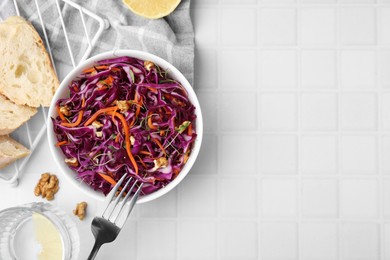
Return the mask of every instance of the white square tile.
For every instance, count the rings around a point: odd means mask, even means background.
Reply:
[[[384,136],[381,141],[382,149],[381,148],[382,154],[382,172],[385,174],[390,174],[390,160],[387,159],[390,158],[390,136],[386,135],[388,136]]]
[[[369,50],[344,50],[341,54],[341,87],[344,89],[371,89],[375,88],[376,80],[376,62],[375,51]]]
[[[248,135],[222,135],[221,154],[221,174],[251,174],[255,173],[256,169],[256,163],[257,159],[256,152],[256,136]],[[237,153],[237,151],[246,151],[241,153]],[[239,162],[246,162],[244,163],[237,163]]]
[[[199,218],[206,217],[213,217],[216,215],[217,203],[217,183],[216,179],[196,176],[196,177],[187,176],[186,179],[181,182],[178,188],[179,196],[179,212],[180,216],[187,217],[195,217]]]
[[[222,43],[228,45],[256,45],[256,9],[250,8],[241,8],[237,6],[233,8],[222,8],[221,29],[221,35]],[[245,25],[245,29],[243,29],[242,25]]]
[[[218,123],[218,112],[217,114],[218,108],[218,94],[215,92],[198,92],[197,95],[200,104],[202,109],[202,111],[207,111],[207,113],[202,113],[203,117],[204,129],[206,131],[215,132],[217,131]]]
[[[390,87],[390,73],[387,72],[390,71],[390,51],[388,50],[379,50],[378,53],[379,66],[378,70],[379,72],[378,79],[379,85],[383,88],[389,89]]]
[[[371,223],[346,223],[342,225],[342,255],[342,259],[351,260],[361,259],[374,260],[379,259],[380,252],[379,241],[379,229],[377,224]]]
[[[176,201],[177,199],[177,193],[176,191],[172,191],[161,197],[160,199],[151,201],[151,202],[139,205],[140,216],[143,218],[151,217],[152,218],[156,217],[163,218],[169,218],[176,217],[177,215]]]
[[[198,46],[207,46],[217,44],[218,34],[218,8],[208,6],[207,8],[203,7],[198,7],[194,9],[193,16],[193,20],[195,31],[195,41]],[[196,2],[198,1],[193,1]]]
[[[301,57],[302,69],[301,82],[302,80],[302,86],[306,88],[321,89],[335,88],[336,82],[336,59],[335,52],[331,50],[309,50],[305,51],[302,51]]]
[[[389,179],[385,179],[383,182],[383,188],[384,210],[383,208],[384,215],[386,218],[390,218],[390,181]]]
[[[301,231],[302,241],[302,260],[338,260],[338,231],[337,224],[331,223],[303,223]]]
[[[221,51],[221,73],[222,77],[220,81],[220,88],[225,89],[242,89],[255,88],[256,84],[256,76],[257,68],[256,61],[257,63],[256,52],[253,50],[246,50],[225,50]]]
[[[224,179],[220,180],[220,193],[221,213],[222,217],[239,217],[243,218],[250,217],[256,217],[257,207],[257,180],[249,178],[241,179],[236,179]]]
[[[297,56],[295,51],[285,50],[268,50],[266,51],[262,51],[259,58],[260,71],[259,72],[259,79],[263,88],[275,89],[294,88],[297,86]]]
[[[307,174],[337,174],[337,140],[335,136],[303,136],[301,140],[301,169],[302,173]]]
[[[257,235],[257,224],[254,222],[234,222],[223,222],[220,224],[219,235],[219,239],[220,247],[219,245],[221,259],[238,259],[253,260],[257,259],[257,242],[258,244]]]
[[[306,130],[312,130],[325,131],[336,130],[337,128],[338,113],[337,109],[338,103],[336,94],[313,94],[309,93],[307,94],[302,94],[301,105],[301,116],[302,128]]]
[[[296,44],[296,10],[293,8],[261,8],[259,15],[259,38],[261,44],[272,45],[291,45]]]
[[[380,17],[379,21],[380,25],[377,27],[381,29],[379,33],[380,33],[379,39],[382,44],[389,44],[390,42],[390,33],[386,28],[390,23],[390,8],[388,7],[381,7],[379,13],[380,11]]]
[[[342,129],[347,130],[375,130],[377,125],[377,99],[375,93],[345,93],[341,95],[341,125]]]
[[[260,158],[259,159],[260,167],[262,174],[295,174],[297,171],[297,142],[295,136],[262,136],[259,143]]]
[[[390,93],[384,93],[381,95],[382,101],[382,120],[381,125],[384,129],[389,130],[390,128]]]
[[[196,49],[195,62],[195,70],[196,72],[194,76],[194,82],[195,80],[194,88],[203,90],[204,89],[213,89],[217,88],[218,83],[217,82],[218,73],[217,56],[217,51],[214,49]]]
[[[340,30],[341,42],[342,44],[355,45],[364,45],[375,44],[376,40],[376,18],[375,9],[370,7],[353,7],[349,8],[342,8],[340,11],[340,17],[339,15],[341,26]]]
[[[259,103],[260,109],[260,118],[259,122],[260,124],[260,128],[266,130],[278,130],[285,131],[292,130],[296,129],[297,122],[296,113],[297,108],[296,95],[294,94],[261,94]]]
[[[349,180],[342,180],[341,183],[340,198],[341,196],[340,204],[341,202],[341,215],[344,217],[355,217],[362,218],[377,217],[378,213],[378,184],[376,180],[360,179],[353,179]]]
[[[260,237],[261,235],[260,252],[263,260],[278,260],[276,259],[285,260],[294,260],[298,259],[298,242],[297,225],[294,223],[264,223],[261,227]]]
[[[377,170],[377,141],[375,136],[342,136],[341,141],[341,169],[342,173],[351,174],[375,174]]]
[[[179,237],[178,242],[180,259],[188,260],[209,259],[216,259],[217,252],[217,231],[216,222],[186,221],[183,222],[179,223]]]
[[[142,232],[139,232],[138,238],[138,242],[139,256],[143,259],[155,259],[168,260],[176,258],[176,243],[172,243],[172,241],[176,241],[176,226],[175,222],[171,221],[151,220],[143,220],[139,222],[138,230],[142,230]]]
[[[207,135],[207,134],[203,136],[202,147],[201,145],[201,150],[193,167],[190,172],[193,173],[197,175],[204,175],[217,174],[217,161],[218,155],[217,140],[217,136],[213,135]]]
[[[255,93],[248,93],[241,92],[237,93],[225,93],[221,95],[221,107],[222,119],[221,126],[223,130],[241,131],[244,130],[256,130],[257,122],[257,97]],[[245,111],[244,114],[242,109],[236,109],[241,106]]]
[[[338,211],[338,184],[336,180],[302,180],[302,214],[306,217],[337,217]]]
[[[334,44],[336,37],[335,27],[336,21],[336,16],[335,9],[331,8],[301,8],[301,42],[304,44],[311,45]]]
[[[296,216],[297,212],[297,200],[298,194],[297,184],[295,180],[287,180],[263,179],[261,186],[261,211],[263,217],[292,217]]]

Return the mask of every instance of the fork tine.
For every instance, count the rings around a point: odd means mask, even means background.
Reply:
[[[111,209],[108,213],[107,211],[107,215],[106,217],[104,213],[103,216],[104,218],[109,219],[112,214],[113,213],[115,208],[119,202],[120,199],[132,180],[134,178],[132,177],[131,176],[124,186],[119,194],[115,199],[110,206],[112,210]]]
[[[117,211],[118,213],[112,218],[108,220],[120,226],[124,226],[123,225],[126,220],[128,216],[131,212],[137,200],[142,189],[143,183],[140,184],[134,194],[132,195],[132,192],[136,186],[137,182],[135,182],[132,186],[128,193],[123,200]],[[123,222],[124,223],[119,224],[117,222],[119,216],[122,216]],[[123,209],[126,205],[126,209],[124,211]],[[130,199],[131,194],[132,196]]]
[[[104,205],[103,212],[100,214],[97,215],[103,216],[110,204],[113,198],[127,175],[128,174],[124,174],[121,178],[106,197],[105,202],[104,200]]]

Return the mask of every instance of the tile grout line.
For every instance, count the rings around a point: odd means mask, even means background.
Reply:
[[[382,113],[382,90],[380,74],[380,53],[381,33],[382,27],[381,20],[382,16],[381,9],[380,10],[377,4],[375,9],[376,21],[375,19],[376,25],[375,27],[376,31],[376,44],[375,53],[376,63],[375,61],[376,68],[375,75],[377,96],[376,94],[377,102],[377,109],[376,122],[377,132],[376,139],[377,151],[377,156],[376,160],[378,176],[378,187],[379,191],[378,208],[377,214],[379,214],[380,221],[379,228],[379,247],[380,259],[385,259],[385,235],[384,212],[384,180],[382,168],[382,133],[381,135],[382,129],[383,116]]]
[[[223,134],[221,134],[222,118],[222,88],[221,84],[222,80],[222,52],[221,48],[223,44],[222,43],[222,25],[221,21],[222,17],[222,4],[217,0],[218,7],[217,14],[217,21],[219,21],[217,25],[217,86],[216,90],[218,91],[217,100],[216,99],[217,105],[217,140],[217,179],[221,178],[222,160],[221,156],[222,152],[222,140]],[[221,226],[221,190],[221,186],[220,181],[216,181],[216,202],[217,200],[216,217],[217,220],[216,225],[216,235],[215,239],[216,245],[216,260],[222,260],[221,255],[221,250],[222,248],[220,240]]]
[[[297,235],[297,259],[302,259],[303,251],[303,239],[302,235],[303,225],[303,211],[302,213],[303,205],[303,188],[302,179],[303,181],[302,172],[302,97],[301,93],[302,85],[302,41],[301,32],[302,16],[301,3],[299,2],[296,6],[295,10],[296,18],[296,40],[297,50],[295,54],[296,55],[297,69],[296,71],[297,75],[296,83],[297,85],[295,89],[296,91],[296,97],[295,95],[297,113],[296,111],[296,126],[297,134],[296,138],[297,148],[297,154],[296,158],[297,164],[297,168],[296,168],[298,176],[297,191],[297,211],[298,221],[296,225]]]
[[[342,258],[342,224],[341,217],[342,207],[341,209],[342,183],[340,178],[341,170],[341,141],[341,133],[342,135],[341,126],[341,89],[341,77],[340,73],[341,69],[341,32],[340,28],[341,24],[341,8],[339,0],[336,6],[335,26],[336,40],[336,63],[337,99],[337,136],[336,140],[337,144],[336,157],[336,163],[337,167],[336,172],[338,176],[337,179],[337,226],[337,258],[341,260]]]

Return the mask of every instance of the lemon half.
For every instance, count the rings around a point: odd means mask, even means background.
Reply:
[[[182,0],[123,0],[124,4],[132,11],[136,14],[146,18],[153,19],[157,19],[168,15],[174,11],[181,1]]]
[[[63,249],[62,240],[60,234],[58,230],[51,221],[42,215],[34,212],[32,217],[33,221],[35,238],[40,245],[41,249],[38,255],[38,260],[59,260],[63,259]]]

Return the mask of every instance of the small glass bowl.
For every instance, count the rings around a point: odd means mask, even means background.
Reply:
[[[41,203],[31,203],[16,207],[6,209],[0,212],[0,259],[21,260],[29,259],[30,260],[35,259],[31,256],[34,252],[33,244],[32,223],[33,214],[36,213],[48,219],[57,229],[62,241],[63,254],[62,258],[57,260],[76,260],[80,249],[80,241],[78,232],[76,226],[70,218],[56,207],[48,203]]]

